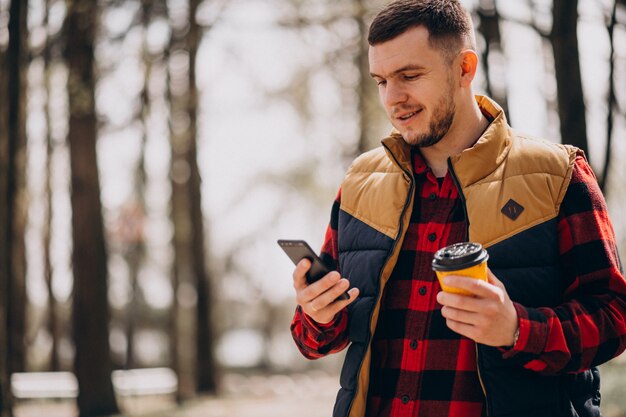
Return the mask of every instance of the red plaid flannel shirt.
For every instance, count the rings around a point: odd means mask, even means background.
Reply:
[[[435,298],[440,287],[431,268],[432,256],[438,248],[464,240],[466,228],[461,200],[449,174],[439,182],[427,167],[418,152],[413,157],[416,182],[415,202],[410,225],[396,266],[382,296],[380,314],[372,343],[372,361],[366,416],[482,416],[484,399],[476,369],[475,342],[448,330]],[[504,357],[513,358],[519,353],[531,354],[535,358],[520,365],[541,373],[577,372],[609,360],[626,349],[626,282],[620,268],[613,231],[608,216],[605,203],[591,168],[580,156],[576,162],[571,182],[560,210],[558,226],[560,253],[568,281],[564,283],[566,302],[554,309],[547,308],[529,309],[515,303],[521,330],[516,345],[510,349],[502,349]],[[344,308],[328,325],[317,324],[297,307],[291,326],[293,337],[302,353],[311,360],[341,350],[348,344],[347,333],[348,314]],[[329,225],[321,255],[338,261],[337,231]],[[341,190],[333,206],[333,215],[338,214]]]

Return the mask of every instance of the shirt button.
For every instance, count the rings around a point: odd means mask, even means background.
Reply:
[[[407,395],[403,395],[401,398],[401,400],[403,404],[407,404],[410,400],[409,396]]]
[[[422,286],[419,290],[419,294],[423,296],[424,294],[425,296],[427,292],[427,288],[424,286]]]
[[[434,242],[435,241],[437,237],[436,233],[432,233],[428,235],[428,239],[430,242]]]
[[[418,346],[418,344],[417,340],[412,340],[410,343],[410,347],[412,350],[416,350]]]
[[[436,200],[437,196],[438,195],[434,192],[432,192],[431,194],[430,192],[429,199],[432,201]]]

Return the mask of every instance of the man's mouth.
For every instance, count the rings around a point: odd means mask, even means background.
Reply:
[[[404,121],[408,120],[420,112],[422,110],[417,110],[398,116],[396,118],[402,121]]]

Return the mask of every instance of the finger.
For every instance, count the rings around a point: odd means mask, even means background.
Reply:
[[[501,292],[496,290],[496,286],[485,281],[464,276],[452,275],[448,275],[443,280],[444,285],[465,290],[478,297],[487,298],[498,298],[501,296]]]
[[[356,300],[359,294],[359,289],[355,287],[349,290],[348,293],[349,298],[346,300],[338,300],[333,303],[337,308],[337,312],[341,310]]]
[[[472,311],[462,310],[447,306],[443,306],[441,310],[442,316],[448,320],[452,320],[456,322],[472,325],[474,326],[478,324],[480,320],[480,317],[478,313]]]
[[[316,303],[316,308],[320,309],[321,308],[332,303],[342,294],[348,290],[349,286],[349,281],[344,278],[338,281],[331,287],[321,294],[315,299]]]
[[[436,295],[437,302],[443,306],[451,307],[460,310],[471,312],[480,312],[483,310],[485,303],[485,299],[470,295],[458,294],[441,291]]]
[[[475,341],[475,326],[450,319],[446,319],[446,324],[451,330],[461,335],[469,338]]]
[[[346,300],[337,300],[330,303],[321,308],[319,308],[318,300],[312,300],[309,306],[313,312],[310,316],[314,317],[318,317],[317,321],[320,323],[328,322],[334,318],[337,313],[350,304],[356,300],[359,294],[358,288],[353,288],[348,291],[349,298]]]
[[[306,272],[311,268],[311,262],[306,258],[299,261],[293,273],[293,282],[294,288],[298,291],[303,289],[307,287],[306,276]]]
[[[489,268],[487,268],[488,276],[488,282],[492,284],[503,289],[505,288],[503,283],[495,276]]]
[[[305,284],[305,287],[298,290],[297,298],[299,303],[305,303],[310,301],[318,297],[325,292],[330,288],[336,284],[341,278],[340,274],[336,271],[332,271],[319,280],[311,284]],[[324,307],[321,306],[316,308],[320,309]]]

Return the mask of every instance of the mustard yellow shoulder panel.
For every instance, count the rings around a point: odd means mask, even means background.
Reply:
[[[541,223],[557,217],[560,206],[570,181],[577,149],[572,147],[519,136],[511,135],[509,146],[508,157],[503,159],[493,172],[478,181],[463,186],[469,220],[469,240],[480,242],[487,247]],[[520,205],[513,208],[513,213],[506,214],[502,211],[506,205]]]
[[[355,218],[363,222],[376,230],[393,239],[398,237],[400,218],[408,196],[410,185],[410,179],[399,166],[391,161],[384,148],[379,147],[362,155],[355,160],[347,173],[342,185],[341,209]]]

